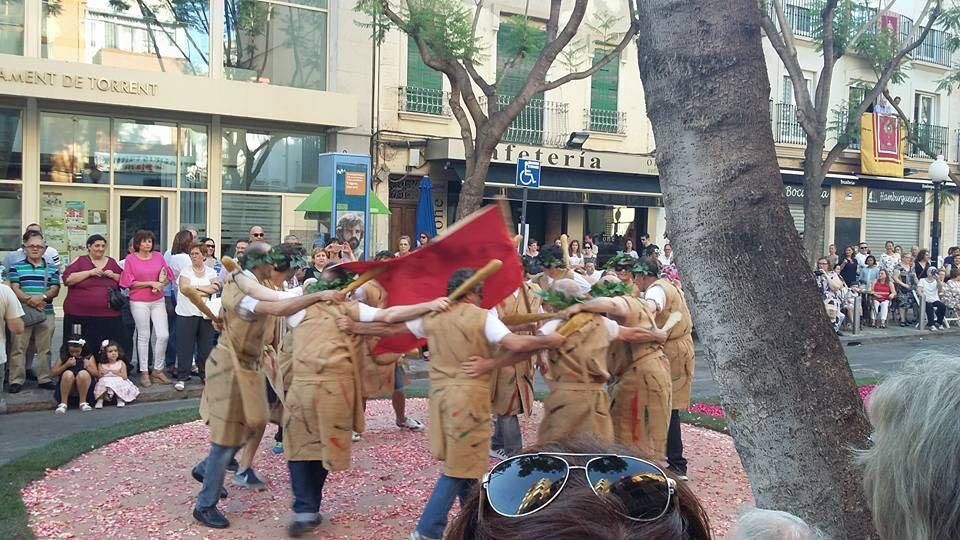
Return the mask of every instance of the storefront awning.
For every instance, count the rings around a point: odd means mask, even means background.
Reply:
[[[316,188],[308,197],[295,208],[295,211],[314,212],[332,212],[332,187],[326,186],[322,186]],[[390,211],[386,206],[374,193],[369,193],[369,209],[371,214],[389,215]]]

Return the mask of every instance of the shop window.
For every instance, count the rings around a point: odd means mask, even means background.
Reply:
[[[209,72],[210,16],[208,0],[142,0],[132,1],[98,0],[78,1],[42,0],[41,54],[44,58],[169,73],[205,75]]]
[[[257,225],[264,229],[266,236],[266,241],[276,243],[281,240],[281,209],[282,203],[281,196],[270,196],[247,194],[224,193],[222,200],[222,241],[224,252],[232,252],[234,243],[240,239],[247,239],[250,227]]]
[[[54,113],[42,113],[40,120],[40,181],[66,183],[109,184],[110,153],[110,118],[101,117]]]
[[[100,188],[64,187],[47,185],[40,188],[41,224],[47,244],[58,250],[64,265],[68,264],[77,257],[86,254],[86,240],[90,235],[99,234],[110,240],[108,215],[110,204],[109,190]],[[124,254],[127,250],[123,248],[119,251]]]
[[[207,232],[207,196],[206,192],[196,191],[180,191],[180,229],[193,228],[197,230],[200,237],[206,236]]]
[[[180,127],[180,188],[206,188],[208,173],[208,140],[207,127],[200,125],[188,125]]]
[[[0,180],[22,180],[22,130],[21,111],[17,109],[0,108]]]
[[[325,135],[305,135],[275,132],[250,131],[242,129],[224,128],[222,143],[223,190],[240,191],[284,192],[309,193],[318,186],[319,179],[318,157],[325,149]]]
[[[25,19],[24,8],[24,0],[6,0],[0,3],[0,53],[15,55],[23,55],[24,43],[24,23]]]
[[[125,119],[116,119],[114,123],[114,148],[113,167],[116,184],[132,186],[174,187],[176,178],[177,130],[176,124],[170,123]]]
[[[20,184],[0,184],[0,251],[10,252],[18,249],[21,245],[22,224],[21,220],[22,202],[22,189]]]
[[[258,83],[318,90],[326,90],[327,50],[327,0],[288,0],[275,2],[268,0],[235,0],[225,4],[224,49],[224,71],[227,78]]]

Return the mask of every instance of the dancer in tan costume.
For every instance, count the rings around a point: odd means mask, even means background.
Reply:
[[[591,286],[582,275],[576,273],[569,269],[562,248],[554,245],[543,247],[539,252],[538,259],[543,268],[543,272],[534,279],[534,283],[542,290],[550,290],[555,281],[561,279],[569,279],[575,281],[578,287],[578,294],[587,294]]]

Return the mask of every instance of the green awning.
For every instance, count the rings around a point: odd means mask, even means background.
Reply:
[[[296,207],[295,211],[314,212],[326,212],[328,213],[332,211],[332,187],[322,186],[317,188],[301,203]],[[386,206],[374,193],[369,193],[369,209],[371,214],[378,214],[389,215],[390,212]]]

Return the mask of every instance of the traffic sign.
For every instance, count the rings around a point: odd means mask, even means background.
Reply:
[[[516,172],[515,183],[517,187],[539,189],[540,185],[540,178],[541,166],[540,162],[536,160],[518,159]]]

